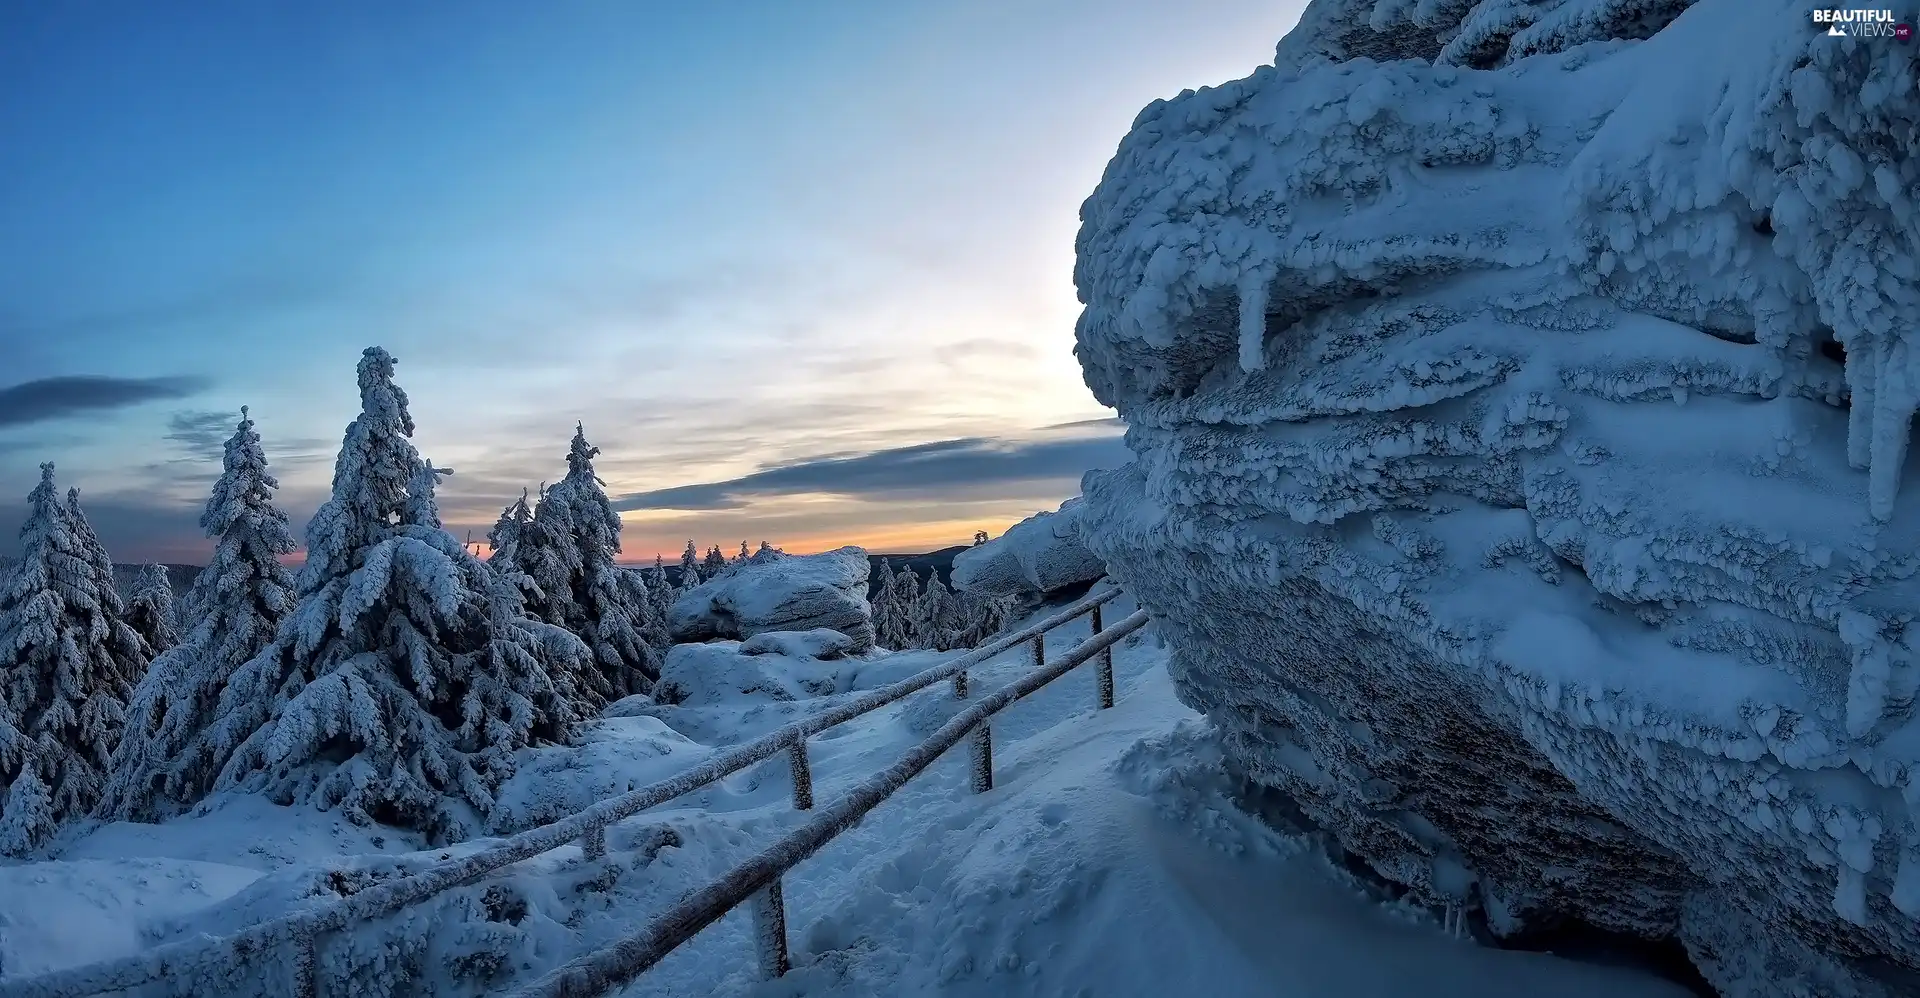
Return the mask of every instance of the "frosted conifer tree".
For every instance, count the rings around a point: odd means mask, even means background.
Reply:
[[[542,483],[533,516],[518,538],[516,562],[535,587],[527,594],[527,608],[532,616],[557,626],[567,626],[567,622],[578,615],[573,603],[572,580],[580,571],[577,546],[573,542],[572,508],[558,493],[558,486],[551,487]]]
[[[409,438],[414,430],[406,393],[393,383],[394,359],[383,350],[369,347],[357,367],[362,413],[347,427],[329,498],[307,525],[307,559],[297,578],[298,603],[263,650],[233,674],[218,702],[210,732],[221,767],[215,786],[262,792],[282,804],[308,799],[358,822],[377,821],[421,830],[438,841],[458,839],[483,827],[498,788],[513,772],[513,752],[528,745],[566,741],[578,711],[570,679],[585,667],[589,653],[576,636],[525,616],[518,589],[437,524],[432,489],[441,472],[420,458]]]
[[[666,651],[673,645],[667,626],[667,610],[660,605],[649,579],[650,572],[638,569],[621,568],[617,575],[629,594],[627,598],[638,608],[637,618],[640,623],[642,638],[653,651],[653,661],[663,664]]]
[[[888,633],[878,639],[888,648],[903,649],[916,647],[916,637],[911,624],[911,614],[920,597],[920,580],[910,566],[903,565],[889,582],[893,612],[889,620],[884,623]],[[876,632],[884,622],[876,621]]]
[[[85,553],[84,560],[91,572],[92,590],[97,594],[103,618],[118,625],[125,623],[126,607],[119,594],[112,559],[89,522],[80,501],[80,490],[74,486],[67,492],[66,511],[73,532]],[[150,656],[143,642],[135,647],[136,654],[115,657],[116,663],[124,670],[122,677],[130,688],[138,683],[146,671]]]
[[[131,689],[125,677],[144,668],[142,641],[115,613],[119,608],[108,574],[104,591],[90,535],[72,494],[63,505],[56,490],[53,464],[41,465],[41,481],[29,496],[30,512],[21,529],[23,555],[0,589],[0,855],[22,856],[42,846],[65,822],[85,816],[95,806],[105,786],[113,752],[121,736]]]
[[[774,547],[767,540],[762,540],[758,548],[753,557],[756,562],[763,562],[771,559],[782,552]]]
[[[654,566],[648,573],[649,590],[656,610],[661,612],[664,620],[664,608],[671,605],[675,591],[668,579],[662,555],[656,554]]]
[[[567,476],[547,493],[535,521],[552,509],[557,511],[551,522],[569,527],[565,542],[572,550],[562,559],[569,570],[563,597],[549,599],[565,606],[564,624],[583,638],[592,651],[599,671],[592,677],[594,689],[609,700],[648,691],[660,672],[659,652],[647,636],[653,609],[645,591],[632,583],[615,561],[620,551],[621,521],[591,463],[600,451],[586,440],[583,426],[577,425],[569,450]]]
[[[273,501],[279,483],[271,474],[249,411],[243,407],[236,431],[225,443],[222,474],[215,484],[198,522],[216,544],[208,565],[198,574],[185,602],[192,609],[190,625],[178,646],[158,657],[135,690],[124,737],[114,756],[113,774],[97,814],[108,820],[162,821],[207,794],[219,769],[210,729],[221,693],[231,675],[272,641],[279,624],[294,605],[293,578],[279,558],[295,550],[286,515]]]
[[[694,541],[690,539],[682,555],[680,566],[680,573],[679,590],[684,591],[700,584],[703,580],[700,570],[699,555]]]
[[[131,594],[127,604],[126,621],[144,641],[150,655],[157,655],[174,647],[179,641],[172,586],[166,569],[160,564],[143,565],[133,581]]]
[[[85,560],[97,581],[114,579],[113,564],[111,558],[91,526],[80,503],[80,490],[75,486],[67,491],[66,509],[76,537],[82,546]],[[115,604],[120,606],[115,589]]]
[[[903,645],[895,643],[903,637],[898,630],[890,630],[887,623],[898,613],[892,583],[894,574],[889,559],[883,559],[879,566],[870,601],[871,613],[877,644],[884,648],[899,649]]]
[[[742,564],[746,563],[750,560],[752,555],[747,541],[743,540],[740,545],[739,553],[731,560],[731,564]]]
[[[701,575],[703,579],[711,579],[716,577],[728,567],[727,560],[719,545],[713,545],[708,551],[701,566]]]
[[[931,570],[925,589],[913,608],[911,623],[916,644],[920,647],[943,651],[953,649],[966,625],[965,615],[959,603],[939,578],[937,572]]]
[[[487,535],[489,551],[488,563],[497,569],[518,568],[520,544],[531,528],[532,509],[528,501],[528,492],[523,489],[522,495],[504,508],[501,515]]]
[[[969,594],[956,597],[965,624],[953,643],[955,648],[976,648],[988,642],[1005,628],[1012,617],[1015,597],[1009,596],[977,596]]]

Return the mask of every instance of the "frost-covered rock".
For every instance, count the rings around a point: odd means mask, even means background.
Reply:
[[[1353,851],[1430,903],[1466,902],[1499,934],[1565,917],[1684,942],[1707,977],[1728,995],[1892,996],[1920,983],[1920,658],[1920,501],[1899,489],[1920,381],[1920,58],[1911,44],[1825,37],[1802,4],[1781,0],[1315,1],[1270,66],[1243,80],[1149,106],[1083,209],[1075,279],[1084,303],[1076,347],[1090,388],[1125,417],[1134,464],[1088,477],[1080,537],[1164,624],[1180,694],[1220,724],[1232,764],[1288,793]]]
[[[1057,512],[1041,512],[1009,528],[1002,536],[956,554],[951,574],[954,590],[987,596],[1041,595],[1101,577],[1107,571],[1102,561],[1087,548],[1077,535],[1084,502],[1078,497],[1066,501]]]
[[[769,551],[764,561],[758,559],[724,570],[719,576],[683,592],[672,606],[668,622],[670,634],[679,642],[750,638],[765,631],[833,629],[854,639],[857,652],[873,647],[874,633],[866,592],[871,569],[866,551],[850,545],[831,552],[800,556]]]
[[[817,629],[800,632],[764,632],[742,642],[726,641],[677,645],[669,652],[653,697],[657,703],[695,707],[718,707],[767,702],[787,702],[848,692],[866,662],[853,656],[853,639],[835,630]]]
[[[804,631],[776,631],[764,632],[742,641],[737,649],[741,655],[751,656],[772,654],[826,661],[842,659],[857,651],[857,641],[838,631],[822,628]]]

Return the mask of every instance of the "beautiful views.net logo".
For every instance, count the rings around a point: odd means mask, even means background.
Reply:
[[[1827,9],[1813,11],[1812,18],[1815,25],[1825,25],[1828,37],[1882,37],[1905,41],[1912,37],[1912,26],[1896,22],[1892,11],[1884,9]]]

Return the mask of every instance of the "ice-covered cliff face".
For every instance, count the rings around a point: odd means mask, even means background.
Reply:
[[[1135,463],[1088,479],[1084,539],[1168,626],[1180,690],[1228,731],[1239,766],[1289,793],[1376,867],[1433,900],[1464,899],[1503,934],[1562,915],[1649,935],[1679,935],[1715,986],[1733,995],[1920,995],[1920,654],[1920,490],[1901,481],[1920,388],[1920,42],[1825,36],[1806,3],[1774,0],[1315,0],[1269,66],[1243,80],[1148,107],[1083,209],[1075,278],[1085,304],[1076,349],[1093,392],[1127,418]]]

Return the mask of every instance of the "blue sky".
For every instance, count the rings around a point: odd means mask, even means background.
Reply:
[[[250,404],[297,522],[323,498],[341,431],[356,409],[352,369],[361,348],[381,344],[398,356],[426,455],[456,470],[441,503],[453,528],[483,530],[518,490],[558,476],[574,421],[583,419],[625,514],[628,556],[764,538],[798,551],[851,542],[897,551],[958,542],[1071,496],[1084,469],[1124,461],[1115,425],[1085,391],[1072,357],[1072,246],[1078,209],[1136,112],[1151,99],[1242,76],[1264,62],[1300,7],[1276,2],[983,2],[294,4],[253,2],[0,4],[0,528],[10,536],[42,459],[76,485],[117,560],[195,560],[206,549],[193,525],[239,406]]]

